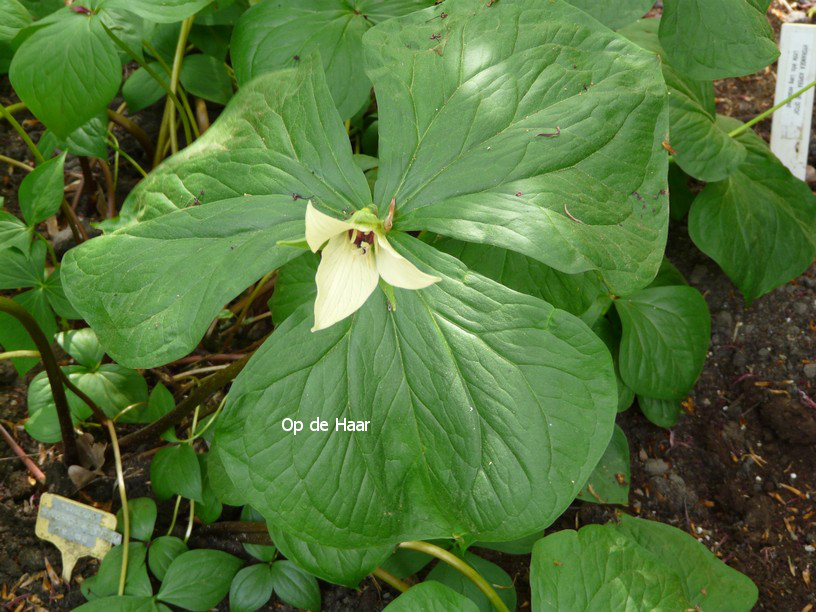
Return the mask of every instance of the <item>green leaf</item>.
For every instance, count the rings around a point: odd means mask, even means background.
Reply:
[[[380,567],[386,571],[401,579],[414,575],[420,571],[432,562],[434,558],[425,553],[413,550],[401,548],[397,548]],[[440,545],[445,548],[450,548],[450,541],[441,541],[436,545]]]
[[[96,575],[85,580],[82,584],[83,595],[89,600],[107,597],[117,594],[120,576],[124,543],[112,548],[105,556]],[[149,597],[153,595],[152,587],[147,572],[145,560],[147,550],[144,544],[139,542],[130,542],[128,546],[128,564],[124,594],[143,597]]]
[[[579,531],[565,530],[550,535],[539,541],[534,547],[530,573],[532,610],[545,610],[565,608],[573,610],[684,610],[695,608],[687,598],[681,580],[664,562],[615,529],[613,525],[588,525]],[[679,550],[671,554],[683,554]]]
[[[310,610],[320,610],[321,604],[320,590],[316,578],[303,570],[290,561],[283,560],[272,563],[270,571],[275,593],[283,602],[295,607]]]
[[[444,563],[438,563],[427,575],[427,580],[436,581],[465,596],[476,604],[479,610],[483,612],[492,612],[494,608],[482,591],[468,578],[448,564]],[[491,585],[509,610],[515,610],[517,597],[512,578],[501,568],[495,564],[467,551],[464,556],[464,561],[472,567]]]
[[[200,467],[202,478],[202,498],[201,502],[195,505],[195,515],[205,525],[215,522],[221,515],[223,509],[222,504],[216,495],[212,487],[207,467],[208,463],[206,453],[197,455]]]
[[[659,19],[645,19],[623,29],[620,33],[641,46],[661,56],[664,78],[669,89],[670,142],[675,151],[674,159],[679,167],[692,176],[702,181],[719,181],[730,175],[745,158],[746,152],[741,143],[731,138],[716,120],[713,83],[709,81],[696,81],[674,68],[667,58],[658,38]]]
[[[650,287],[679,286],[688,285],[687,281],[680,271],[666,258],[664,257],[663,261],[656,277],[649,286]]]
[[[270,566],[264,562],[241,569],[234,577],[230,588],[229,599],[229,608],[231,612],[253,612],[259,609],[268,602],[273,593],[274,583]]]
[[[34,289],[17,295],[12,299],[28,311],[33,317],[47,338],[51,338],[57,330],[55,319],[46,299],[45,291],[41,289]],[[6,351],[17,350],[33,350],[37,348],[27,331],[23,327],[14,317],[5,313],[0,313],[0,343]],[[22,376],[40,361],[36,358],[17,358],[12,360],[18,372]]]
[[[427,581],[412,587],[406,592],[402,594],[385,608],[389,612],[412,612],[419,610],[426,612],[447,612],[454,610],[461,612],[475,612],[480,610],[472,601],[440,583],[432,581]]]
[[[150,393],[146,405],[137,407],[130,411],[128,414],[131,418],[131,422],[146,423],[150,423],[160,418],[175,408],[175,401],[171,392],[161,383],[157,384]]]
[[[0,250],[0,289],[13,289],[33,287],[39,285],[43,279],[43,270],[45,262],[45,246],[38,242],[31,246],[31,254],[17,248],[7,248]]]
[[[685,532],[669,525],[636,518],[622,514],[616,531],[625,535],[659,559],[676,573],[683,584],[687,597],[693,606],[698,606],[703,610],[751,610],[758,599],[758,590],[749,578],[722,562],[702,544]]]
[[[507,542],[475,542],[473,546],[476,546],[515,555],[523,555],[530,554],[535,543],[546,533],[542,530],[515,540]]]
[[[706,302],[696,289],[686,286],[648,288],[614,302],[623,326],[619,357],[620,374],[625,384],[638,394],[659,399],[681,399],[693,386],[702,370],[710,340],[710,319]]]
[[[227,67],[223,60],[218,60],[208,55],[196,54],[185,57],[180,74],[181,83],[188,92],[209,101],[225,105],[233,95],[232,82],[227,71]]]
[[[170,23],[179,22],[193,15],[203,8],[210,4],[214,0],[139,0],[139,2],[132,2],[132,0],[109,0],[105,3],[106,8],[121,8],[134,13],[150,21],[160,23]]]
[[[252,556],[257,559],[264,562],[272,562],[277,556],[277,547],[270,545],[264,545],[246,543],[242,544],[245,551]],[[244,506],[240,515],[241,521],[264,521],[263,516],[250,506]]]
[[[630,457],[628,441],[622,429],[616,425],[608,447],[600,461],[596,466],[586,485],[576,497],[580,500],[593,503],[616,504],[627,505],[630,485]]]
[[[32,380],[28,387],[27,406],[29,417],[25,425],[26,432],[33,438],[43,443],[58,443],[61,439],[61,432],[51,389],[46,372],[40,372]],[[72,420],[77,422],[77,417],[72,414]]]
[[[816,198],[806,184],[796,178],[768,149],[766,144],[750,130],[736,137],[747,149],[747,157],[734,174],[724,181],[708,184],[693,202],[688,221],[689,234],[697,247],[717,262],[749,302],[796,277],[808,268],[816,256]],[[741,122],[721,116],[718,120],[727,131],[738,128]]]
[[[229,49],[230,38],[233,29],[229,26],[225,25],[202,25],[195,23],[190,32],[189,39],[191,43],[203,53],[216,59],[223,63],[226,60]],[[230,94],[233,92],[230,87]]]
[[[130,522],[130,536],[132,539],[139,540],[146,542],[151,539],[157,516],[157,510],[156,503],[150,498],[144,497],[128,499],[128,503]],[[117,530],[124,533],[123,513],[121,507],[117,513]]]
[[[393,546],[383,546],[371,548],[336,548],[317,542],[308,542],[269,524],[270,531],[279,550],[292,562],[314,575],[326,581],[356,589],[361,581],[385,561],[393,551]]]
[[[612,290],[620,295],[643,286],[654,276],[663,250],[668,217],[666,182],[667,156],[661,145],[668,131],[666,90],[657,58],[604,27],[578,9],[564,3],[533,0],[489,4],[481,0],[446,0],[445,5],[382,23],[365,35],[366,60],[379,102],[380,166],[373,202],[383,210],[396,198],[395,230],[427,230],[471,242],[490,244],[522,253],[565,273],[601,270]],[[643,210],[638,194],[654,203]]]
[[[14,247],[23,252],[28,251],[32,236],[32,230],[16,217],[10,213],[0,209],[0,262],[2,262],[4,257],[3,252],[9,247]]]
[[[622,412],[628,409],[634,400],[634,393],[621,378],[619,365],[620,325],[613,326],[609,319],[601,316],[593,325],[592,329],[604,342],[612,355],[618,391],[618,412]]]
[[[168,499],[174,495],[178,495],[198,502],[202,502],[202,478],[199,464],[195,451],[187,443],[163,448],[157,453],[151,463],[150,476],[152,487],[157,499],[162,500]]]
[[[148,553],[148,563],[150,570],[158,580],[163,581],[167,571],[174,559],[183,553],[187,552],[188,548],[184,541],[177,537],[173,536],[162,536],[151,541]]]
[[[10,63],[14,53],[12,41],[19,31],[28,26],[32,23],[32,18],[25,6],[17,0],[0,0],[0,12],[3,16],[3,22],[0,26],[0,73],[4,74],[8,71]]]
[[[214,491],[223,504],[235,506],[244,506],[246,503],[241,490],[232,481],[227,474],[216,447],[211,446],[207,453],[208,473],[209,478]]]
[[[37,145],[44,157],[49,158],[58,150],[69,152],[74,155],[107,158],[107,127],[108,121],[106,112],[102,112],[75,130],[65,139],[61,139],[48,129],[44,132]]]
[[[650,398],[638,395],[638,404],[645,417],[651,422],[659,427],[670,429],[676,425],[681,411],[679,400],[667,400]]]
[[[571,502],[601,456],[611,436],[617,395],[611,360],[604,344],[578,319],[530,296],[517,293],[466,269],[458,261],[413,238],[392,232],[388,240],[408,258],[443,278],[442,282],[420,291],[395,290],[397,309],[389,312],[382,293],[377,291],[354,317],[318,333],[311,333],[312,315],[306,305],[291,315],[259,350],[233,384],[213,442],[231,480],[240,484],[247,500],[273,525],[299,537],[331,546],[357,548],[391,544],[416,537],[445,538],[454,533],[499,541],[512,540],[548,526]],[[318,417],[336,426],[336,419],[370,420],[367,432],[284,432],[281,421],[289,416],[307,423]],[[352,485],[355,496],[342,493]]]
[[[654,0],[566,0],[571,4],[586,11],[596,19],[613,29],[617,29],[628,24],[645,15],[654,4]]]
[[[59,333],[55,338],[60,347],[72,357],[79,364],[91,370],[98,369],[105,354],[95,334],[91,328],[85,328],[78,330],[72,330]]]
[[[304,205],[286,197],[254,198],[246,197],[179,210],[166,216],[93,239],[68,252],[62,264],[63,285],[71,302],[95,330],[107,352],[118,362],[136,367],[147,367],[165,363],[187,354],[193,349],[224,304],[266,273],[300,253],[297,249],[275,246],[279,240],[291,239],[303,234]]]
[[[48,302],[57,315],[69,320],[75,320],[83,318],[75,310],[66,297],[62,286],[60,268],[56,268],[45,281],[43,289]]]
[[[437,248],[456,257],[470,269],[517,291],[540,298],[556,307],[578,316],[582,315],[590,307],[601,292],[600,278],[593,272],[582,273],[573,275],[560,272],[532,258],[501,248],[442,238],[431,243]]]
[[[300,205],[306,197],[339,215],[370,204],[371,196],[365,176],[354,162],[347,133],[334,108],[316,57],[304,57],[296,68],[265,75],[242,87],[225,110],[201,138],[155,170],[132,191],[122,208],[121,217],[129,223],[139,222],[193,205],[196,197],[206,204],[237,197],[280,195]]]
[[[241,560],[227,553],[215,550],[201,549],[183,553],[174,559],[167,571],[157,596],[161,601],[193,611],[204,611],[216,606],[228,593],[234,576],[243,564]]]
[[[129,406],[147,401],[147,385],[143,376],[136,371],[121,366],[117,364],[104,364],[92,372],[83,367],[66,367],[65,370],[70,380],[93,400],[103,411],[106,415],[112,418]],[[87,418],[90,414],[90,410],[85,403],[71,392],[67,391],[69,405],[74,413],[81,418]],[[121,416],[118,420],[125,423],[137,422],[129,411]]]
[[[659,33],[661,43],[672,64],[690,77],[699,80],[715,80],[752,74],[772,63],[780,55],[774,40],[773,32],[765,16],[767,4],[753,0],[665,0]]]
[[[695,196],[691,190],[689,184],[689,176],[678,167],[672,163],[669,170],[670,213],[673,220],[683,220],[688,213]]]
[[[294,66],[310,53],[318,51],[321,57],[329,89],[342,119],[349,118],[368,103],[371,84],[363,69],[362,37],[375,23],[429,6],[432,0],[303,0],[282,3],[269,0],[257,4],[245,12],[235,27],[231,42],[231,57],[237,81],[241,87],[260,74]]]
[[[136,113],[150,106],[164,97],[166,93],[161,84],[153,78],[144,67],[140,67],[129,76],[122,86],[122,95],[131,113]],[[160,62],[148,62],[149,67],[159,76],[169,81],[169,77]]]
[[[115,45],[106,33],[98,16],[75,13],[65,8],[66,13],[56,22],[35,30],[18,48],[11,63],[9,74],[14,90],[33,113],[60,138],[66,138],[75,130],[102,111],[117,93],[121,80],[121,63]]]
[[[20,0],[20,2],[30,13],[34,19],[41,19],[58,10],[65,7],[64,0]]]
[[[279,325],[303,304],[312,302],[316,294],[315,276],[320,258],[315,254],[307,253],[282,266],[279,270],[274,292],[269,301],[269,306],[275,326]]]

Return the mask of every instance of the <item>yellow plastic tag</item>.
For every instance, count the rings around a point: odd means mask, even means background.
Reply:
[[[113,546],[121,543],[122,535],[115,531],[117,521],[115,515],[63,497],[45,492],[41,497],[35,532],[39,538],[52,543],[61,551],[63,565],[62,578],[69,583],[73,568],[79,558],[86,556],[102,559]]]

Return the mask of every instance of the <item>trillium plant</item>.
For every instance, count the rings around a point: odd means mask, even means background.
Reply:
[[[5,38],[11,82],[22,101],[48,128],[54,157],[40,181],[63,169],[66,153],[88,157],[100,125],[107,151],[106,120],[128,125],[118,111],[105,110],[120,90],[131,112],[165,99],[159,140],[147,156],[156,162],[94,237],[67,251],[56,271],[44,277],[45,251],[35,226],[62,207],[62,182],[48,201],[23,208],[26,222],[0,216],[0,289],[28,289],[42,303],[34,316],[55,332],[55,316],[87,321],[89,330],[58,335],[79,365],[68,368],[69,431],[91,418],[83,393],[111,419],[148,425],[121,442],[125,449],[155,434],[168,443],[152,459],[151,482],[157,500],[176,500],[170,532],[151,541],[156,510],[149,499],[133,505],[125,531],[144,525],[84,589],[90,609],[211,608],[229,592],[232,610],[257,610],[274,594],[296,607],[320,607],[316,578],[354,588],[371,574],[402,592],[389,609],[510,610],[517,605],[513,579],[470,547],[530,555],[531,609],[750,610],[758,598],[754,584],[681,529],[635,517],[629,503],[629,446],[615,416],[635,404],[657,426],[672,427],[705,362],[711,328],[706,301],[665,257],[669,221],[686,219],[693,242],[719,264],[750,302],[804,272],[816,255],[816,203],[808,187],[791,175],[747,124],[715,114],[713,80],[750,74],[774,62],[777,52],[765,15],[769,0],[663,1],[662,16],[643,19],[653,0],[264,0],[253,2],[88,0],[42,15],[28,15]],[[271,286],[272,332],[245,357],[215,374],[179,403],[162,384],[149,391],[141,372],[189,358],[220,320],[241,312],[237,328],[260,293]],[[186,546],[194,523],[215,531],[227,506],[241,506],[243,522],[265,523],[263,544],[247,543],[251,566],[226,553],[202,555]],[[56,364],[53,377],[35,379],[30,434],[52,443],[67,435],[59,414],[61,382]],[[552,525],[574,503],[616,504],[615,521],[558,531]],[[212,125],[198,126],[188,94],[225,106]],[[0,332],[5,350],[31,349],[23,328]],[[191,500],[186,538],[172,536],[181,499]],[[222,402],[204,414],[202,401],[230,383]],[[434,557],[441,560],[416,587],[412,578]],[[66,53],[48,53],[47,79],[34,59],[57,47]],[[59,104],[45,94],[55,86],[64,92]],[[173,428],[189,417],[187,438]],[[114,394],[115,375],[130,382]],[[155,596],[146,568],[162,586]],[[133,68],[122,86],[122,62]]]

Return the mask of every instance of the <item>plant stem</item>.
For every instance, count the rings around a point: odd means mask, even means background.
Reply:
[[[194,135],[196,139],[201,136],[200,131],[194,114],[191,107],[187,96],[183,89],[179,88],[177,92],[181,100],[184,107]]]
[[[175,94],[177,89],[188,36],[193,22],[193,17],[189,17],[182,22],[173,63],[170,78],[170,90]],[[168,102],[166,106],[166,111],[168,115],[168,127],[172,154],[178,153],[178,148],[176,128],[176,108]],[[187,123],[183,121],[185,128],[185,135],[188,146],[192,141]],[[179,114],[182,115],[187,111],[179,107]]]
[[[184,543],[187,544],[191,535],[194,521],[195,500],[189,499],[189,519],[184,538]]]
[[[409,584],[401,580],[389,572],[378,566],[372,573],[373,576],[388,584],[402,593],[406,592],[410,588]]]
[[[72,382],[67,374],[60,368],[60,373],[63,383],[69,390],[80,398],[91,410],[97,420],[104,425],[109,420],[107,416],[95,402]]]
[[[45,245],[47,251],[52,264],[55,269],[60,267],[60,263],[57,257],[52,245],[50,241],[45,238],[40,232],[34,230],[34,234],[40,239],[42,240]]]
[[[33,167],[25,163],[4,155],[0,155],[0,161],[19,168],[24,170],[29,173],[35,169]]]
[[[40,151],[25,131],[18,121],[14,118],[6,107],[0,104],[0,113],[9,123],[22,139],[32,154],[37,164],[44,163],[45,160]]]
[[[123,544],[124,545],[122,559],[118,589],[118,596],[124,595],[129,552],[130,522],[129,511],[122,465],[121,455],[118,440],[113,422],[106,418],[105,420],[111,440],[114,454],[117,479],[121,502],[124,527]]]
[[[79,459],[71,415],[60,374],[60,370],[50,344],[34,318],[21,306],[9,298],[0,296],[0,312],[4,312],[16,318],[25,329],[37,347],[46,371],[53,395],[62,437],[64,450],[64,461],[67,466],[79,464]]]
[[[199,129],[202,134],[209,128],[210,124],[206,103],[202,98],[195,98],[195,104],[196,116]]]
[[[181,102],[165,81],[158,75],[154,69],[141,58],[123,41],[118,37],[103,23],[100,23],[106,32],[116,45],[120,48],[130,57],[135,61],[164,89],[168,96],[173,102],[179,110],[183,115],[184,111]],[[189,130],[189,126],[186,128]]]
[[[23,449],[19,445],[5,428],[0,423],[0,434],[12,450],[20,459],[35,479],[42,484],[46,484],[46,478],[44,474],[36,464],[28,457]]]
[[[0,352],[0,360],[19,358],[40,358],[40,353],[35,350],[15,350],[17,351]]]
[[[171,523],[166,535],[170,536],[174,530],[178,515],[178,513],[182,497],[177,495],[171,522]]]
[[[127,448],[156,436],[176,425],[195,411],[196,407],[200,405],[213,393],[233,380],[245,366],[252,354],[248,354],[240,360],[234,362],[227,367],[202,380],[200,385],[194,390],[171,411],[147,426],[123,438],[120,443],[123,448]]]
[[[142,176],[146,178],[147,176],[147,172],[128,154],[123,150],[120,147],[116,141],[114,136],[110,133],[111,140],[109,140],[109,144],[115,149],[117,153],[126,159]]]
[[[816,81],[812,82],[790,96],[741,126],[731,131],[728,135],[733,138],[741,134],[774,113],[777,110],[805,93],[816,85]]]
[[[139,142],[143,149],[147,158],[151,161],[155,154],[155,149],[151,140],[145,131],[131,120],[123,115],[112,110],[107,110],[109,119],[124,129],[134,137]]]
[[[10,105],[6,107],[9,113],[13,115],[20,111],[27,110],[27,106],[22,102],[17,102]]]
[[[495,608],[500,612],[509,612],[507,607],[492,587],[483,577],[464,561],[443,548],[424,541],[410,541],[400,543],[398,547],[422,552],[435,557],[448,564],[468,578],[479,588]]]

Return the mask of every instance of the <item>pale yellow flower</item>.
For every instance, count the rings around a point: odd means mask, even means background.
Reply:
[[[338,220],[316,210],[310,201],[307,206],[305,221],[306,242],[314,253],[323,247],[321,260],[316,274],[317,294],[314,309],[315,322],[312,331],[322,330],[352,314],[362,306],[377,287],[380,277],[387,283],[395,287],[414,290],[424,288],[442,279],[423,272],[402,256],[389,244],[381,221],[367,209],[356,212],[349,221]]]

